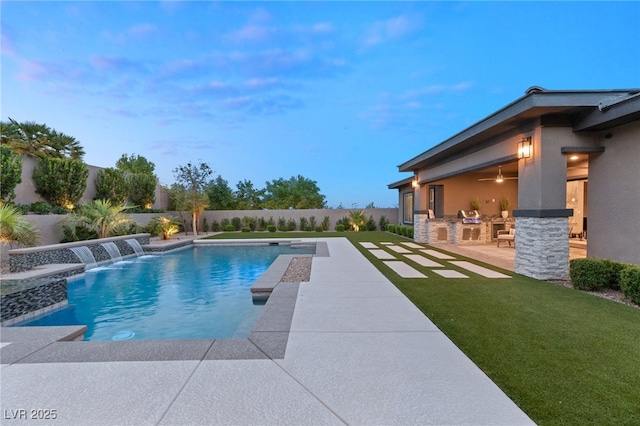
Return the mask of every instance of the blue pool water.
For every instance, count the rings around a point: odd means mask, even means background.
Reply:
[[[253,303],[250,288],[280,254],[315,253],[314,247],[299,248],[279,245],[242,247],[198,246],[167,254],[145,256],[88,270],[83,276],[68,280],[68,306],[20,326],[86,325],[85,341],[169,339],[182,339],[248,337],[264,306]]]

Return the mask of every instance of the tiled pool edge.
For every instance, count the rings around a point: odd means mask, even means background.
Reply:
[[[262,275],[271,281],[278,279],[261,315],[248,338],[176,340],[163,340],[103,342],[68,341],[78,336],[79,331],[87,327],[36,327],[40,329],[49,329],[53,336],[48,338],[44,330],[38,340],[16,339],[5,334],[5,327],[0,335],[0,342],[11,342],[0,348],[0,363],[5,364],[87,362],[202,360],[263,359],[283,359],[285,354],[300,283],[279,283],[287,268],[276,260],[272,266],[276,265],[277,271],[270,272],[271,267]],[[316,242],[316,254],[305,256],[320,257],[330,257],[327,242]],[[301,257],[306,255],[285,255],[287,267],[294,257]],[[68,335],[60,336],[60,332],[54,329],[68,329]],[[15,336],[19,331],[17,326],[9,334]]]

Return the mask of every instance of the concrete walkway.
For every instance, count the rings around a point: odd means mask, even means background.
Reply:
[[[193,424],[274,425],[333,424],[374,425],[440,424],[505,425],[533,424],[530,419],[425,316],[344,238],[326,238],[330,256],[313,258],[311,280],[300,284],[284,358],[219,360],[198,359],[153,361],[24,363],[3,364],[0,373],[2,424],[50,423],[87,425],[96,424],[149,424],[176,425]],[[46,410],[55,410],[56,420],[30,420],[33,414],[47,414]]]

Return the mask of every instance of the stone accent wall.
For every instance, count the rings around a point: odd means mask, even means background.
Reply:
[[[1,298],[0,313],[2,322],[24,315],[27,313],[34,312],[50,306],[67,300],[67,280],[63,278],[61,279],[43,279],[35,280],[31,283],[27,283],[22,288],[7,294],[2,294]]]
[[[448,219],[428,219],[428,214],[414,214],[414,241],[427,244],[441,242],[453,242],[453,234],[454,236],[453,223]]]
[[[21,249],[10,250],[9,254],[10,272],[16,272],[27,271],[38,265],[53,264],[81,263],[77,256],[69,248],[85,246],[92,252],[97,262],[110,260],[111,256],[101,244],[105,242],[114,242],[118,248],[122,256],[131,255],[135,253],[133,249],[125,240],[130,239],[135,239],[139,242],[141,246],[149,244],[149,234],[137,234],[118,237],[114,237],[97,240],[91,240]]]
[[[515,243],[515,272],[524,275],[538,279],[566,279],[569,275],[569,242],[568,238],[569,226],[569,220],[565,217],[557,218],[517,217],[515,225],[516,230]]]
[[[428,230],[428,214],[423,214],[415,213],[414,216],[414,241],[421,243],[429,243],[428,234],[427,230]]]
[[[464,224],[459,221],[452,223],[453,244],[462,244],[466,245],[471,244],[486,244],[487,230],[486,223],[476,224]]]

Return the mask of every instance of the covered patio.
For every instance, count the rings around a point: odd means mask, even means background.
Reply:
[[[572,91],[550,91],[532,86],[524,96],[477,123],[430,149],[398,166],[400,172],[412,172],[413,176],[391,184],[389,188],[398,190],[401,222],[414,226],[414,238],[417,242],[455,245],[467,248],[482,246],[482,254],[497,248],[498,233],[511,232],[493,254],[513,253],[513,271],[538,279],[563,279],[569,276],[569,259],[576,257],[597,257],[639,264],[640,196],[628,197],[623,194],[638,193],[640,150],[640,90]],[[629,234],[629,227],[635,227],[637,232]]]

